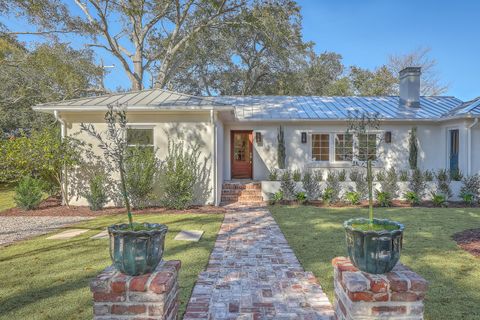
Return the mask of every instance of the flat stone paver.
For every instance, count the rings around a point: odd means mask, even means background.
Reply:
[[[206,319],[333,319],[333,309],[327,297],[311,272],[305,272],[267,208],[257,208],[239,207],[228,211],[220,230],[206,270],[199,275],[184,316],[184,320]]]
[[[46,239],[51,240],[61,240],[70,239],[77,236],[89,231],[91,230],[87,229],[70,229],[65,231],[64,231],[46,238]]]
[[[174,239],[175,240],[189,241],[198,242],[203,234],[205,232],[201,230],[183,230],[177,234]]]

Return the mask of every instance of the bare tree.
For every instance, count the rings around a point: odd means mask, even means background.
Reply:
[[[421,95],[439,95],[446,92],[448,89],[449,85],[441,81],[439,75],[437,68],[437,61],[430,57],[431,52],[431,48],[425,47],[419,47],[413,51],[404,55],[398,54],[394,55],[390,55],[388,64],[389,68],[393,74],[398,74],[398,72],[406,67],[410,67],[413,66],[422,68],[421,85]]]

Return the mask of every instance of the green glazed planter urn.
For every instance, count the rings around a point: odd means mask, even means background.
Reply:
[[[355,267],[362,271],[373,274],[381,274],[389,272],[393,269],[399,260],[403,243],[403,237],[404,225],[397,222],[386,219],[373,219],[375,225],[384,225],[390,228],[394,227],[394,230],[359,230],[354,228],[353,225],[358,224],[366,224],[370,220],[363,218],[358,218],[349,220],[344,222],[344,227],[346,231],[346,242],[349,257]]]
[[[119,224],[108,227],[108,231],[110,236],[110,254],[114,267],[119,271],[125,274],[134,276],[149,273],[155,269],[162,259],[164,250],[165,237],[168,229],[166,225],[150,223],[144,223],[143,226],[148,230],[143,230],[135,231],[130,229],[128,224]]]

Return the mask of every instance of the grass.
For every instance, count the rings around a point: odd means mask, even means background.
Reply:
[[[4,210],[6,210],[10,208],[15,207],[15,203],[13,198],[14,196],[14,192],[13,188],[6,186],[0,185],[0,212]]]
[[[25,241],[0,249],[0,319],[92,319],[92,298],[89,288],[89,282],[104,268],[110,264],[107,239],[95,240],[88,239],[112,223],[126,222],[126,215],[97,218],[75,225],[75,228],[88,228],[93,230],[69,240],[46,240],[47,235]],[[198,274],[205,268],[223,217],[222,215],[196,214],[169,214],[165,215],[139,215],[134,219],[138,222],[153,222],[166,224],[169,228],[167,235],[164,259],[168,260],[177,259],[182,261],[180,276],[180,315],[184,311]],[[174,236],[180,231],[187,229],[205,230],[204,234],[199,242],[173,241]]]
[[[402,252],[401,261],[427,279],[430,285],[425,302],[425,320],[453,319],[477,319],[480,312],[480,259],[475,257],[459,248],[451,238],[454,233],[471,228],[480,228],[480,209],[416,208],[378,208],[375,213],[376,218],[388,218],[405,224],[404,248]],[[332,302],[333,300],[333,271],[330,260],[337,256],[346,256],[345,235],[342,225],[345,220],[356,217],[368,217],[367,209],[329,209],[304,206],[272,206],[271,211],[303,266],[306,270],[314,272]]]

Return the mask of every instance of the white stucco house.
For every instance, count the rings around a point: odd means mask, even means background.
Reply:
[[[160,159],[165,156],[168,138],[199,142],[208,172],[209,193],[201,202],[217,205],[221,202],[222,183],[235,179],[243,179],[259,181],[267,179],[270,170],[277,167],[277,136],[280,125],[284,132],[286,151],[286,168],[303,170],[320,168],[333,170],[350,168],[352,153],[358,153],[359,158],[368,154],[379,154],[376,165],[379,169],[393,166],[398,169],[408,169],[408,137],[413,126],[417,128],[419,151],[419,166],[422,170],[459,169],[465,174],[480,173],[480,98],[467,102],[451,96],[420,96],[420,68],[409,67],[400,72],[400,96],[357,97],[285,96],[233,96],[201,97],[154,89],[42,104],[33,107],[36,111],[53,113],[62,125],[62,133],[93,142],[85,133],[78,134],[80,123],[93,123],[100,130],[105,126],[103,118],[108,105],[118,103],[127,105],[127,115],[131,130],[139,140],[131,143],[143,143],[156,147]],[[381,129],[365,136],[363,143],[367,144],[379,134],[386,138],[383,144],[354,151],[350,135],[346,135],[348,112],[355,111],[378,113],[381,120]],[[85,200],[80,197],[71,204],[85,204]]]

